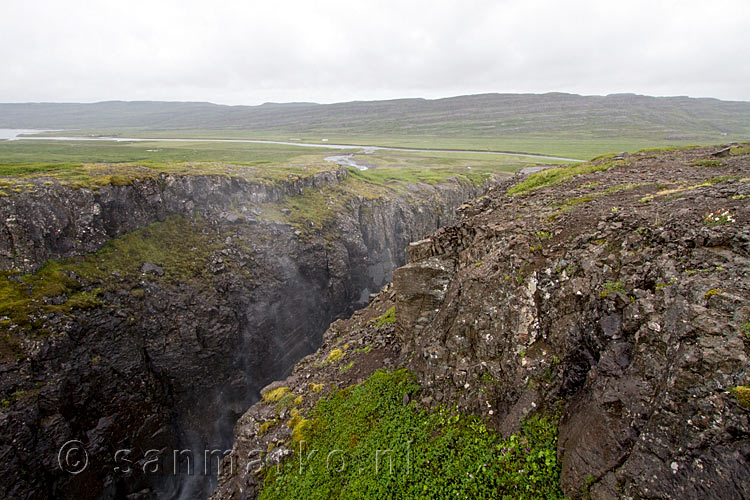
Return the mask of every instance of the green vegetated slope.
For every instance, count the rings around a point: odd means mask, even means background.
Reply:
[[[445,409],[429,412],[403,402],[405,395],[412,396],[421,388],[406,370],[391,372],[378,371],[361,384],[339,391],[317,403],[310,419],[294,416],[292,439],[305,450],[303,461],[291,460],[279,467],[269,469],[260,498],[264,500],[297,498],[316,499],[344,498],[351,499],[469,498],[474,499],[561,499],[556,446],[557,428],[555,417],[535,416],[526,421],[520,432],[504,439],[481,419]]]
[[[92,104],[0,104],[0,127],[17,128],[73,129],[92,133],[146,136],[187,137],[261,138],[287,140],[321,141],[418,147],[521,151],[573,156],[583,159],[608,151],[639,149],[648,145],[706,144],[750,138],[750,103],[679,97],[654,97],[626,94],[603,96],[584,96],[560,93],[543,94],[485,94],[432,100],[420,99],[403,99],[383,101],[362,101],[322,105],[310,103],[268,104],[257,106],[223,106],[203,103],[137,102],[108,102]]]

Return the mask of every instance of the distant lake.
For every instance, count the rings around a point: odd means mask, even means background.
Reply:
[[[33,134],[47,131],[45,130],[23,129],[4,129],[0,128],[0,140],[10,140],[15,139],[18,135],[25,134]]]

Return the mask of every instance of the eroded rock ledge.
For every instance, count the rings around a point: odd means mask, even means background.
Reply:
[[[445,403],[480,416],[505,435],[515,432],[527,416],[560,409],[558,448],[563,492],[573,498],[742,499],[750,496],[750,408],[736,388],[749,385],[750,311],[748,300],[750,257],[750,157],[714,147],[670,152],[645,152],[627,156],[604,170],[577,176],[563,183],[510,197],[502,185],[462,209],[464,218],[410,247],[411,262],[394,273],[394,282],[370,306],[330,326],[320,349],[297,364],[291,376],[265,389],[265,393],[282,386],[296,397],[296,414],[307,417],[318,399],[366,378],[378,368],[410,368],[423,386],[419,401],[423,408]],[[257,498],[267,469],[282,460],[295,459],[290,426],[284,424],[291,412],[270,399],[251,406],[235,427],[234,463],[241,466],[224,472],[213,499]],[[378,320],[395,306],[395,325]]]

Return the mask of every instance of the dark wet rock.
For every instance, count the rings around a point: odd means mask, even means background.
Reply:
[[[729,146],[717,150],[712,153],[712,156],[719,157],[725,157],[729,155],[731,150],[731,146]]]
[[[162,267],[157,265],[150,262],[145,262],[141,267],[141,273],[145,275],[150,274],[158,276],[164,276],[164,271]]]

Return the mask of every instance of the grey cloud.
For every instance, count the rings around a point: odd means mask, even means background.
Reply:
[[[417,96],[432,97],[481,92],[536,92],[563,91],[591,94],[633,92],[657,95],[691,95],[750,101],[750,66],[743,63],[750,50],[750,13],[745,0],[690,1],[555,1],[551,0],[457,1],[288,1],[284,2],[232,1],[37,1],[7,5],[0,20],[1,68],[0,101],[93,101],[113,99],[196,100],[235,104],[301,100],[323,102]]]

